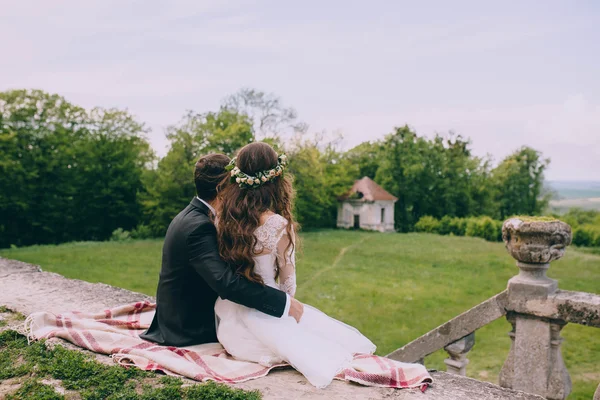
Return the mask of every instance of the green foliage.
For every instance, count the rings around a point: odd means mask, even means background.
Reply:
[[[497,211],[493,216],[502,219],[518,214],[538,215],[548,206],[549,196],[542,196],[545,170],[549,164],[550,159],[543,159],[538,151],[528,147],[523,147],[503,160],[492,172],[491,179],[493,186],[493,195]]]
[[[600,211],[594,210],[585,210],[578,208],[573,208],[558,218],[571,225],[573,232],[573,244],[578,246],[591,247],[600,247]]]
[[[502,221],[496,221],[487,216],[479,217],[460,218],[445,216],[440,220],[430,216],[423,216],[415,225],[415,230],[419,232],[430,233],[437,233],[443,235],[468,236],[473,237],[479,237],[491,241],[502,241]]]
[[[149,226],[144,224],[140,224],[135,228],[131,231],[131,237],[134,239],[149,239],[155,237],[156,237]]]
[[[126,241],[131,239],[131,233],[128,231],[126,231],[121,228],[118,228],[112,232],[110,239],[112,241]]]
[[[578,208],[572,208],[566,213],[560,216],[560,219],[573,227],[577,227],[581,225],[593,225],[600,226],[600,211],[594,210],[585,210]]]
[[[0,193],[0,247],[7,247],[13,244],[20,246],[35,243],[56,243],[74,240],[104,240],[119,226],[129,229],[137,225],[141,212],[137,194],[142,188],[141,176],[146,164],[153,157],[145,137],[146,128],[125,111],[97,109],[89,111],[69,103],[62,97],[35,90],[16,90],[0,93]]]
[[[573,229],[573,244],[578,246],[591,247],[600,247],[600,227],[596,226],[586,225],[581,225]]]
[[[9,399],[46,400],[63,399],[62,395],[57,394],[51,386],[40,383],[39,379],[46,377],[58,380],[65,389],[78,392],[80,397],[85,400],[169,400],[173,399],[192,400],[202,399],[221,400],[231,399],[240,400],[258,400],[262,397],[258,391],[248,392],[212,382],[183,388],[181,379],[169,377],[158,378],[157,375],[134,368],[126,368],[101,364],[80,352],[66,349],[61,346],[47,347],[43,341],[28,345],[25,337],[14,331],[9,330],[0,333],[0,379],[29,376],[17,391],[6,398]]]
[[[467,219],[464,218],[452,217],[445,215],[440,221],[438,233],[444,235],[451,234],[457,236],[465,236],[466,232],[467,224]]]
[[[418,220],[423,216],[428,215],[439,219],[446,215],[453,217],[463,217],[491,213],[491,190],[488,185],[489,179],[489,161],[471,157],[470,142],[459,136],[450,135],[446,138],[438,135],[431,140],[420,136],[405,126],[395,130],[380,143],[379,164],[376,175],[376,181],[399,199],[395,205],[396,228],[404,232],[411,231]]]
[[[485,216],[484,217],[472,218],[467,218],[467,224],[465,234],[467,236],[475,237],[479,237],[485,239],[489,241],[497,241],[501,240],[501,231],[502,223],[499,224],[495,221],[489,217]]]
[[[235,150],[252,141],[253,135],[252,126],[248,117],[226,109],[222,109],[216,113],[211,112],[202,114],[189,111],[178,125],[170,126],[167,130],[167,136],[171,145],[170,149],[166,156],[160,160],[156,169],[146,171],[143,177],[145,189],[141,196],[144,209],[144,224],[154,237],[163,236],[171,220],[188,204],[195,194],[195,190],[193,173],[195,164],[202,155],[218,152],[232,156]]]
[[[335,227],[339,196],[346,193],[356,179],[369,176],[399,199],[395,205],[395,228],[403,232],[413,231],[421,216],[431,216],[441,221],[440,233],[460,235],[467,229],[464,223],[442,218],[462,218],[486,215],[499,220],[515,214],[538,215],[547,203],[548,195],[542,185],[544,172],[549,162],[533,149],[524,146],[492,169],[490,159],[471,156],[470,141],[452,133],[428,138],[418,135],[407,126],[397,128],[382,140],[365,142],[348,151],[337,150],[335,141],[327,143],[320,138],[309,140],[301,135],[290,141],[290,133],[306,133],[307,125],[299,121],[295,109],[284,106],[279,97],[252,89],[242,89],[225,100],[217,112],[187,112],[179,123],[168,127],[166,133],[171,146],[167,155],[156,162],[145,138],[146,128],[125,111],[95,108],[89,111],[67,102],[64,98],[39,91],[16,90],[0,93],[0,215],[0,247],[84,240],[126,239],[126,231],[134,238],[162,237],[173,217],[181,211],[195,194],[193,171],[197,158],[216,151],[231,156],[241,147],[259,137],[290,156],[290,171],[294,177],[297,194],[296,216],[305,228]],[[568,217],[583,221],[585,216],[582,212]],[[124,230],[113,237],[112,233],[118,228]]]
[[[294,178],[294,185],[296,192],[296,205],[295,214],[300,224],[305,228],[335,227],[337,215],[338,197],[347,192],[353,184],[357,168],[336,149],[334,141],[321,145],[318,140],[313,141],[307,140],[297,140],[288,152],[289,160],[289,172]]]
[[[419,220],[415,225],[415,231],[419,232],[430,233],[441,233],[440,230],[441,225],[439,220],[433,217],[429,216],[422,216]]]
[[[352,165],[358,166],[358,174],[354,177],[358,179],[366,176],[372,179],[375,179],[377,171],[379,167],[382,155],[383,155],[380,142],[364,142],[345,153],[344,156]]]

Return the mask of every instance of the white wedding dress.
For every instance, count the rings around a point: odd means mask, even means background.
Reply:
[[[354,353],[371,354],[375,352],[376,346],[356,329],[330,317],[313,307],[305,304],[303,316],[298,324],[294,318],[286,315],[281,318],[277,318],[218,297],[215,306],[217,325],[217,336],[219,341],[230,354],[237,359],[260,363],[265,366],[287,362],[306,377],[311,384],[319,388],[327,387],[336,375],[351,364]],[[295,256],[294,251],[286,250],[291,239],[288,235],[286,229],[288,222],[285,218],[277,214],[272,214],[255,232],[257,243],[255,262],[255,272],[261,276],[265,284],[284,291],[293,297],[296,289]],[[278,281],[276,280],[278,264],[279,268]]]

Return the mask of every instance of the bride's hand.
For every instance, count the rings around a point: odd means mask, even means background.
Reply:
[[[291,302],[289,312],[289,316],[293,317],[297,322],[298,323],[299,323],[304,311],[304,305],[300,302],[294,298],[291,298]]]

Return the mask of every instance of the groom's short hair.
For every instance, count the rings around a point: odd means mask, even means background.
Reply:
[[[197,162],[195,167],[194,178],[197,196],[206,201],[211,201],[215,199],[217,194],[217,187],[219,184],[227,174],[225,167],[230,163],[230,158],[223,154],[210,154],[200,158]]]

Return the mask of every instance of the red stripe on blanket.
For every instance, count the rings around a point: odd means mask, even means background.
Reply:
[[[68,332],[73,339],[73,342],[77,345],[83,348],[90,349],[90,348],[84,341],[78,333],[72,328],[72,324],[69,318],[63,316],[64,322]]]
[[[127,321],[112,319],[99,319],[96,321],[110,326],[119,326],[126,327],[129,329],[140,329],[140,322],[138,321]]]
[[[390,370],[393,373],[392,380],[396,382],[399,382],[401,387],[406,387],[406,380],[404,375],[403,372],[399,371],[399,370],[392,360],[385,358],[386,359],[382,359],[390,366]]]
[[[349,368],[344,371],[345,379],[351,380],[366,384],[368,383],[375,384],[388,387],[398,387],[392,385],[393,383],[388,376],[361,372]]]
[[[211,376],[216,380],[223,382],[234,383],[238,378],[228,378],[224,376],[219,374],[215,371],[210,368],[200,355],[192,351],[186,349],[182,349],[173,347],[169,347],[170,350],[176,354],[182,357],[189,359],[202,368]]]
[[[90,332],[86,330],[82,331],[83,336],[87,339],[90,344],[93,351],[104,354],[104,349],[100,346],[96,340]]]

